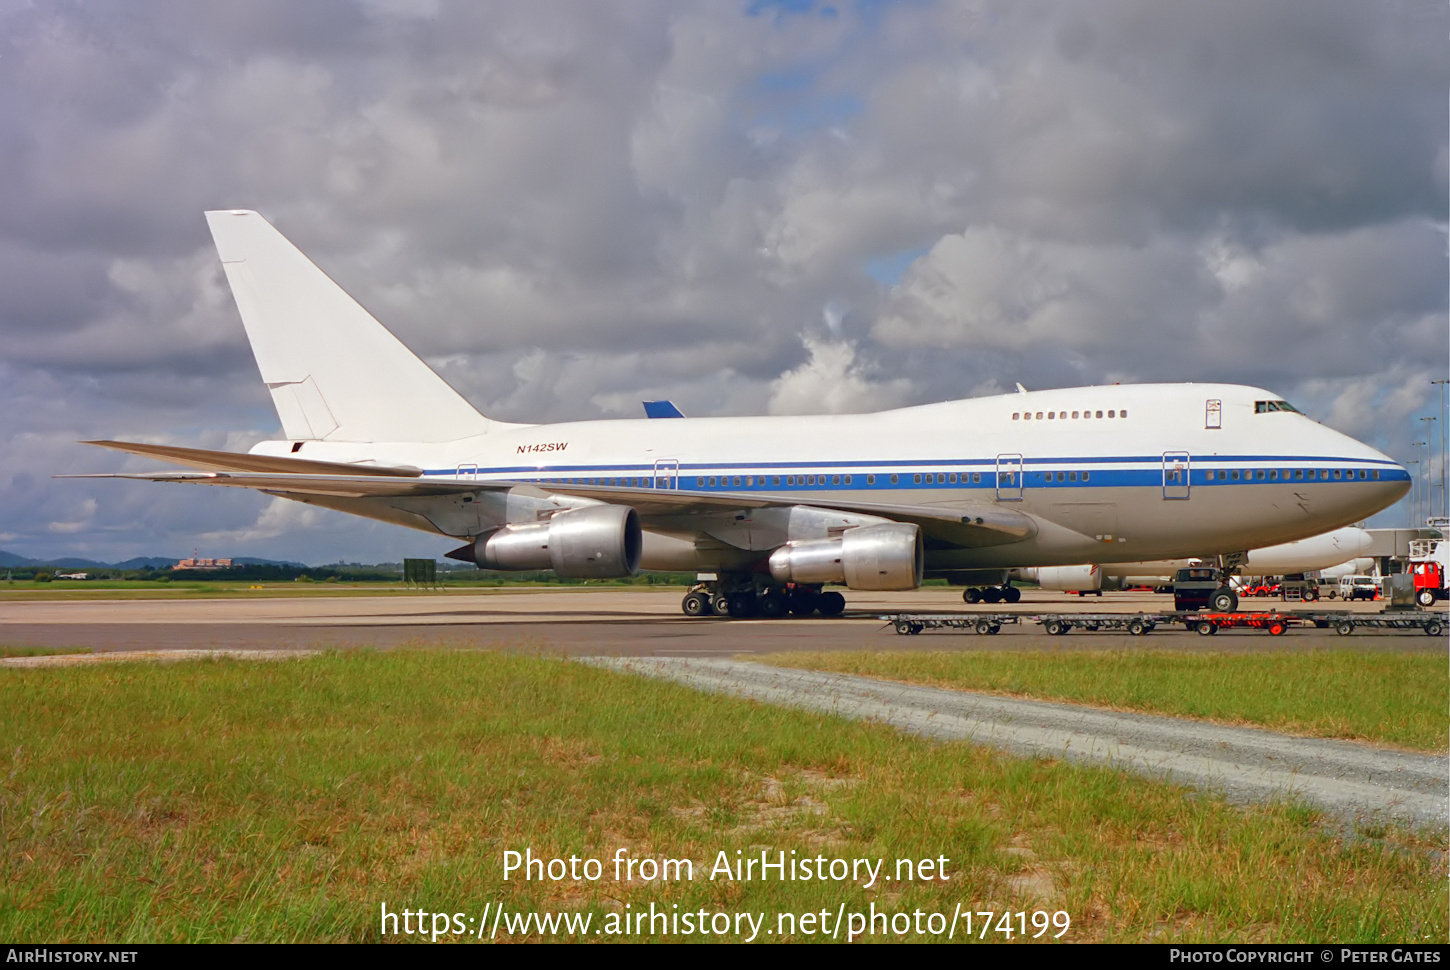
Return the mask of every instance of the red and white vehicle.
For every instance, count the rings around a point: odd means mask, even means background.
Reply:
[[[1409,544],[1411,570],[1413,574],[1417,602],[1424,607],[1430,607],[1437,601],[1446,599],[1450,594],[1447,590],[1447,576],[1450,572],[1450,540],[1440,539],[1414,539]]]

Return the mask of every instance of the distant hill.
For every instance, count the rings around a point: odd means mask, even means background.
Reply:
[[[102,568],[128,570],[138,570],[147,568],[168,569],[178,562],[180,557],[138,557],[115,563],[109,563],[73,557],[64,557],[52,559],[35,559],[0,550],[0,568],[7,568],[48,566],[73,570]],[[234,557],[233,562],[237,565],[257,565],[280,566],[295,568],[309,568],[304,564],[293,561],[281,561],[249,557]]]

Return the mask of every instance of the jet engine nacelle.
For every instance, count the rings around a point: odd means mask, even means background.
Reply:
[[[848,529],[839,538],[792,541],[775,550],[769,558],[770,573],[777,582],[814,583],[839,582],[855,590],[907,590],[916,588],[921,584],[923,569],[923,545],[918,525],[905,523],[889,523]]]
[[[614,578],[632,575],[638,570],[642,545],[642,534],[637,512],[631,508],[614,505],[597,505],[560,512],[544,522],[508,525],[474,542],[474,560],[480,567],[499,570],[551,569],[562,578]]]
[[[1066,566],[1040,567],[1036,569],[1036,580],[1041,588],[1047,590],[1072,592],[1083,591],[1096,591],[1103,588],[1103,578],[1101,569],[1097,565],[1087,564]]]

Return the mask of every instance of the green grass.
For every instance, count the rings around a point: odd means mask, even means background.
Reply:
[[[950,688],[977,690],[1033,698],[1072,701],[1116,709],[1157,713],[1235,724],[1253,724],[1306,736],[1352,739],[1427,751],[1446,751],[1450,720],[1450,679],[1442,642],[1433,652],[1365,653],[1342,650],[1273,654],[1185,653],[1171,650],[1093,651],[874,653],[852,652],[751,656],[752,660],[790,667],[865,675]]]
[[[380,939],[380,905],[479,916],[487,904],[517,910],[586,912],[597,920],[654,905],[668,911],[783,912],[884,910],[953,913],[955,908],[1066,911],[1073,922],[1067,940],[1444,941],[1447,920],[1443,834],[1386,830],[1380,842],[1341,843],[1302,806],[1237,809],[1209,797],[1101,768],[1010,758],[963,743],[936,744],[873,726],[717,696],[552,659],[466,651],[332,654],[271,664],[230,661],[6,671],[0,677],[0,830],[0,938],[15,941],[370,941]],[[711,882],[706,871],[718,854],[764,849],[834,859],[948,857],[949,882]],[[527,848],[543,857],[604,859],[601,881],[504,881],[503,852]],[[671,884],[614,881],[608,861],[621,846],[634,855],[693,859],[697,878]]]
[[[48,647],[16,646],[0,644],[0,658],[47,656],[55,655],[86,654],[93,652],[91,647],[60,647],[56,648]]]
[[[686,588],[660,584],[615,584],[608,581],[582,581],[575,585],[542,585],[504,580],[450,580],[440,587],[416,588],[397,583],[312,582],[308,583],[227,581],[166,583],[149,581],[118,581],[33,583],[26,581],[0,584],[0,602],[101,599],[166,599],[212,597],[222,598],[246,596],[268,598],[374,596],[386,595],[415,596],[423,595],[616,591],[654,592]]]

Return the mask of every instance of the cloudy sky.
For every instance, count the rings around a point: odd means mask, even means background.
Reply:
[[[669,397],[691,415],[859,411],[1011,390],[1108,382],[1217,380],[1267,385],[1319,419],[1406,461],[1440,403],[1430,380],[1447,376],[1447,133],[1450,15],[1444,3],[1310,0],[911,2],[336,0],[0,2],[0,548],[30,556],[251,555],[321,562],[441,554],[449,541],[231,489],[51,480],[51,474],[158,468],[74,442],[109,437],[239,449],[280,433],[201,216],[206,208],[256,208],[492,418],[530,422],[641,415],[640,400]]]

